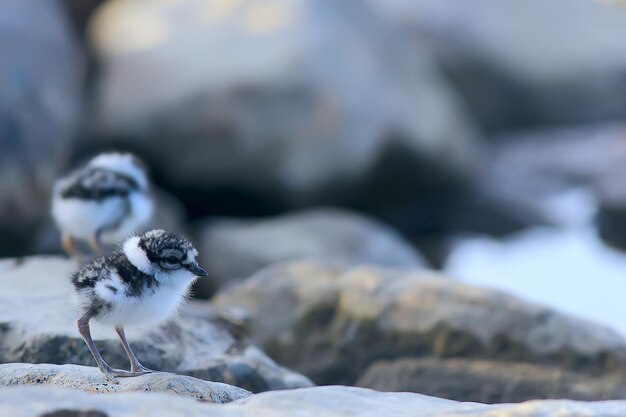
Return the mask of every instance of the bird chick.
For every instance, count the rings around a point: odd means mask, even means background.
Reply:
[[[137,376],[151,371],[139,363],[125,337],[124,327],[128,325],[155,325],[164,322],[174,314],[188,294],[191,284],[200,276],[209,275],[196,263],[197,249],[186,239],[162,230],[153,230],[127,239],[119,249],[106,256],[97,259],[77,270],[71,277],[74,291],[75,304],[80,314],[77,324],[79,332],[90,350],[100,370],[109,377]],[[89,324],[90,320],[114,327],[131,364],[130,371],[113,369],[102,358],[91,337]]]
[[[103,242],[109,244],[120,240],[136,232],[150,219],[153,209],[152,197],[149,191],[149,182],[142,162],[132,154],[124,153],[103,153],[90,160],[85,166],[56,181],[53,188],[51,213],[62,234],[62,244],[65,251],[72,256],[77,255],[74,245],[74,239],[87,240],[93,252],[99,252]]]

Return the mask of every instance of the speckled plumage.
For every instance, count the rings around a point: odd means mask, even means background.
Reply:
[[[64,236],[64,244],[67,251],[73,253],[72,238],[89,240],[95,251],[101,243],[113,243],[134,233],[148,221],[152,214],[153,204],[147,176],[143,164],[131,154],[117,153],[103,153],[92,159],[83,167],[56,181],[53,190],[51,213]]]
[[[101,358],[90,337],[88,323],[92,320],[115,327],[124,344],[123,328],[128,325],[146,325],[162,323],[174,314],[185,299],[191,285],[198,276],[206,276],[206,271],[199,267],[195,259],[199,253],[187,239],[162,230],[153,230],[138,236],[134,236],[126,240],[121,248],[82,267],[72,274],[71,281],[73,286],[75,303],[80,315],[79,330],[90,348],[101,370],[105,373],[126,376],[127,371],[112,370]],[[128,347],[127,352],[133,366],[131,373],[139,374],[141,367]]]
[[[101,168],[94,168],[86,167],[74,173],[60,186],[59,193],[62,198],[73,198],[85,200],[94,200],[98,201],[111,197],[127,197],[130,193],[140,191],[140,187],[137,181],[125,174]]]
[[[129,323],[109,323],[114,325],[137,324],[144,322],[161,321],[175,312],[176,307],[184,298],[191,283],[195,280],[195,276],[185,268],[195,264],[196,250],[188,240],[177,235],[160,230],[153,230],[127,240],[123,247],[106,256],[101,257],[82,267],[72,275],[71,280],[74,289],[78,307],[83,313],[90,312],[95,320],[107,322],[107,316],[112,315],[116,317],[115,310],[119,308],[150,303],[159,291],[171,293],[171,297],[177,298],[166,312],[167,305],[161,304],[162,309],[154,314],[155,317],[142,317],[136,318],[131,315],[124,317]],[[176,262],[173,266],[163,265],[169,257],[175,258]],[[136,258],[146,256],[143,260]]]
[[[147,291],[159,285],[158,281],[154,277],[139,270],[130,262],[121,249],[119,249],[106,256],[97,259],[72,274],[71,281],[74,288],[77,293],[83,292],[83,298],[87,297],[89,299],[83,300],[83,305],[89,305],[88,310],[96,317],[101,314],[111,310],[114,306],[111,302],[106,300],[94,293],[97,282],[105,282],[111,279],[112,274],[117,274],[125,286],[122,290],[111,284],[105,284],[105,288],[109,289],[114,295],[118,295],[118,292],[123,291],[123,295],[127,297],[139,297]]]

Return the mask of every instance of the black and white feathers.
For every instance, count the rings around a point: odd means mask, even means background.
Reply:
[[[121,248],[84,266],[74,273],[71,278],[77,307],[82,317],[89,317],[104,324],[123,327],[127,325],[158,324],[168,319],[175,312],[188,293],[190,286],[198,276],[207,276],[206,271],[199,267],[196,261],[197,251],[187,239],[162,230],[152,230],[141,235],[128,238]]]
[[[57,224],[65,236],[86,240],[92,239],[97,242],[112,243],[134,233],[150,219],[153,209],[148,180],[143,164],[133,155],[126,153],[103,153],[92,159],[83,167],[56,182],[53,189],[52,206],[52,214]]]

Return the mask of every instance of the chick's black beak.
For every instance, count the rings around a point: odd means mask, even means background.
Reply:
[[[196,263],[194,261],[194,263],[187,266],[187,269],[192,273],[197,276],[203,277],[208,276],[208,273]]]

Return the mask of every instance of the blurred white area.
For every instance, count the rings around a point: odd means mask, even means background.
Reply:
[[[562,311],[607,325],[626,337],[626,255],[606,246],[597,235],[592,223],[595,206],[594,198],[585,190],[575,190],[546,201],[546,214],[550,215],[559,226],[551,228],[545,227],[530,229],[503,240],[485,237],[460,239],[455,244],[444,270],[451,276],[470,283],[504,290],[532,301],[547,305]]]

